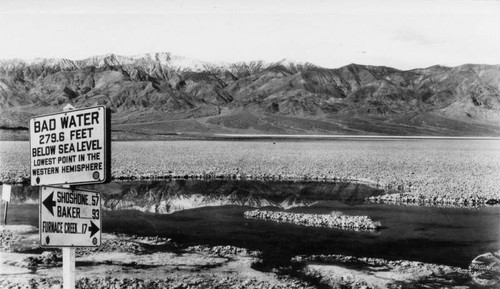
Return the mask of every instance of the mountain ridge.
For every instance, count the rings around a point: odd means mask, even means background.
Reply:
[[[191,133],[198,134],[231,133],[342,134],[493,136],[500,136],[500,65],[469,64],[453,67],[439,66],[403,70],[382,66],[351,64],[337,68],[325,68],[313,64],[284,59],[274,62],[257,61],[230,63],[212,63],[180,56],[165,52],[126,56],[107,54],[74,61],[68,59],[0,60],[0,127],[26,127],[30,117],[60,110],[69,103],[77,107],[104,105],[113,110],[113,127],[123,135],[142,134],[145,138],[167,133]]]

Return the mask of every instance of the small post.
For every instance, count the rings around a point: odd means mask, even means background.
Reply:
[[[8,203],[10,202],[5,202],[4,217],[4,225],[7,225],[7,219]]]
[[[5,202],[4,219],[4,225],[7,225],[7,219],[8,205],[10,201],[11,197],[11,185],[3,184],[2,193],[2,200],[6,201]]]
[[[63,259],[63,289],[75,289],[76,279],[76,265],[75,267],[76,260],[75,247],[62,247]],[[63,185],[62,187],[73,189],[74,187],[70,185]]]

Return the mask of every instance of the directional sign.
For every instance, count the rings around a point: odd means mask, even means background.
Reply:
[[[55,187],[41,186],[39,195],[40,197],[40,242],[42,247],[97,247],[101,245],[101,196],[99,192],[86,190]]]
[[[110,180],[110,116],[104,106],[94,107],[35,117],[30,120],[31,185],[74,184],[82,184],[103,183]]]

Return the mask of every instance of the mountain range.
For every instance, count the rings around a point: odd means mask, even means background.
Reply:
[[[2,139],[26,138],[29,119],[33,116],[60,111],[68,104],[79,108],[103,104],[112,110],[113,139],[141,138],[146,139],[183,134],[199,136],[209,136],[215,134],[286,134],[398,135],[500,136],[500,65],[467,64],[455,67],[435,66],[419,69],[403,70],[387,67],[352,64],[332,69],[285,59],[275,62],[256,61],[233,63],[211,63],[165,53],[151,53],[128,57],[111,54],[75,61],[67,59],[0,60],[0,128]]]

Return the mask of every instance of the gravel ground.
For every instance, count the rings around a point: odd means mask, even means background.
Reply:
[[[103,234],[103,245],[99,248],[76,249],[77,273],[76,288],[285,288],[289,289],[304,288],[497,288],[500,283],[500,252],[488,253],[477,257],[468,269],[412,261],[338,255],[318,255],[293,257],[292,262],[299,271],[276,274],[278,273],[256,271],[253,265],[262,261],[260,252],[232,246],[213,246],[201,245],[185,247],[167,238],[138,236],[119,234]],[[38,231],[33,226],[4,226],[0,231],[0,288],[62,288],[62,258],[60,250],[46,250],[38,246]]]
[[[473,262],[470,268],[466,269],[457,267],[404,260],[388,260],[379,258],[359,257],[339,255],[315,255],[311,256],[297,256],[292,260],[303,265],[303,273],[307,276],[319,280],[320,284],[330,288],[451,288],[499,288],[500,282],[500,263],[488,262],[488,268],[481,273],[488,271],[489,280],[484,276],[479,276]]]
[[[280,141],[275,144],[269,141],[221,141],[113,142],[112,176],[116,180],[129,180],[175,178],[228,179],[239,178],[253,180],[293,180],[342,181],[369,184],[378,188],[394,190],[428,198],[482,198],[488,200],[500,200],[500,173],[500,153],[498,140],[400,140],[398,141]],[[9,183],[29,183],[30,164],[29,142],[0,142],[0,182]]]
[[[167,238],[151,237],[143,237],[128,235],[103,234],[103,245],[99,248],[76,249],[77,288],[277,288],[314,288],[310,284],[290,276],[262,272],[252,269],[252,264],[259,261],[260,252],[231,246],[211,246],[201,245],[184,248]],[[4,226],[0,233],[0,288],[62,288],[62,258],[60,250],[45,250],[32,241],[39,237],[36,228],[29,226]]]

